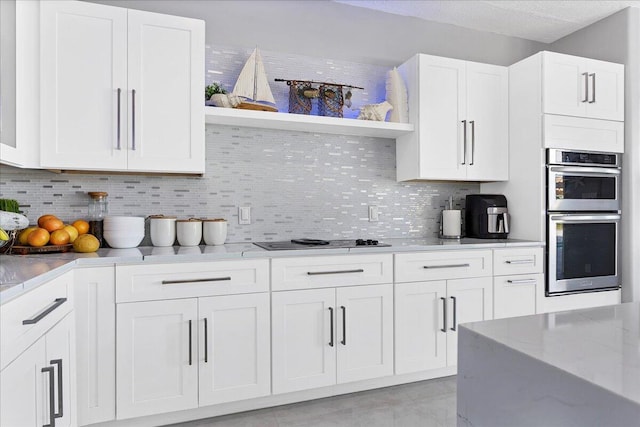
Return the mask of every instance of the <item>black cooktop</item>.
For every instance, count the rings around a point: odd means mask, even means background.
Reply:
[[[308,239],[293,239],[288,241],[262,242],[254,242],[254,244],[266,250],[272,251],[281,250],[294,250],[317,249],[373,247],[389,247],[392,245],[383,243],[376,240],[367,240],[363,239],[351,240],[330,240]]]

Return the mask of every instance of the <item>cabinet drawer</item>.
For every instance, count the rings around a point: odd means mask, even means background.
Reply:
[[[543,139],[544,143],[544,148],[552,148],[586,150],[617,152],[621,153],[624,152],[624,123],[613,121],[554,115],[545,114],[544,117],[544,135]]]
[[[536,274],[503,276],[495,277],[493,282],[494,292],[494,319],[528,315],[532,315],[536,313],[536,291],[538,286],[544,286],[544,275],[540,273]]]
[[[468,250],[466,251],[441,251],[395,254],[395,282],[408,282],[432,280],[442,280],[477,277],[492,276],[492,250]]]
[[[543,248],[537,247],[535,248],[526,248],[496,249],[493,253],[493,270],[495,276],[505,275],[543,273],[544,257]]]
[[[352,285],[392,283],[393,278],[393,269],[392,254],[376,254],[370,255],[326,256],[314,257],[278,258],[272,259],[272,290],[280,290],[320,288]]]
[[[73,309],[73,296],[71,291],[73,280],[73,272],[68,272],[1,306],[0,311],[0,369],[5,366],[32,344]]]
[[[257,260],[244,260],[186,263],[121,265],[116,266],[116,303],[126,302],[207,296],[261,292],[269,290],[269,262],[266,258]]]

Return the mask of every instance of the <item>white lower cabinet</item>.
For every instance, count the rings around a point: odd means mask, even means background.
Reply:
[[[85,425],[114,420],[116,408],[116,319],[114,267],[79,268],[74,273],[76,306],[75,310],[76,322],[76,348],[78,404],[78,425]]]
[[[73,314],[69,314],[17,358],[0,372],[0,419],[2,426],[38,427],[47,425],[63,427],[76,425],[75,408],[75,370],[74,323]]]
[[[222,296],[217,297],[199,298],[199,345],[202,349],[199,353],[199,405],[202,406],[270,395],[270,338],[269,293],[264,293]]]
[[[457,324],[492,319],[493,307],[492,277],[487,277],[407,283],[399,283],[395,285],[395,341],[396,359],[395,374],[401,374],[435,369],[457,365]]]
[[[117,418],[122,419],[182,410],[265,395],[270,392],[269,363],[269,302],[268,293],[152,301],[117,304]]]
[[[521,248],[499,249],[494,250],[494,276],[493,280],[494,302],[493,314],[495,319],[535,314],[538,310],[536,302],[537,292],[545,287],[543,270],[544,260],[543,247],[531,247],[529,248]]]
[[[385,376],[393,375],[393,284],[383,284],[293,291],[273,292],[272,299],[273,393],[278,394]]]

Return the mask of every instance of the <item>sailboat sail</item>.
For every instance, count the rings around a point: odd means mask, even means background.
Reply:
[[[270,89],[263,62],[260,54],[257,47],[252,53],[242,69],[232,93],[244,98],[244,102],[236,108],[259,109],[263,109],[273,111],[278,111],[275,107],[275,100]]]

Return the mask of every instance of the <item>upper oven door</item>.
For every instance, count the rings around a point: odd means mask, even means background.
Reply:
[[[615,168],[558,166],[554,165],[548,165],[548,194],[547,201],[548,211],[620,211],[620,169]]]
[[[549,214],[548,219],[548,269],[547,273],[548,283],[547,294],[553,294],[599,290],[619,287],[618,261],[620,214]]]

